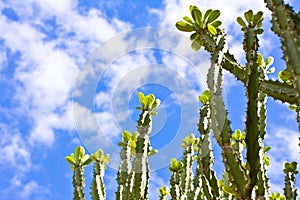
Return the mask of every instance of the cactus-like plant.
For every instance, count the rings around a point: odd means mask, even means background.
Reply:
[[[289,163],[285,163],[284,170],[282,171],[286,174],[285,178],[285,181],[284,194],[287,199],[296,200],[297,195],[297,191],[295,187],[295,175],[298,174],[297,165],[297,163],[296,162],[293,162]]]
[[[197,138],[193,133],[184,138],[182,143],[183,155],[181,159],[171,158],[169,169],[171,173],[170,182],[170,192],[166,186],[159,189],[160,194],[159,199],[166,200],[170,197],[175,200],[227,199],[231,200],[242,199],[296,199],[295,176],[298,172],[296,162],[286,163],[283,170],[286,175],[283,195],[279,193],[270,194],[267,173],[267,166],[271,165],[267,152],[272,147],[264,146],[264,141],[266,134],[266,105],[268,96],[288,104],[297,114],[297,120],[300,128],[300,26],[300,13],[296,14],[290,6],[284,4],[282,0],[264,0],[272,14],[272,30],[280,37],[284,56],[287,66],[278,74],[279,80],[269,80],[267,74],[273,71],[270,67],[274,61],[272,57],[265,58],[258,52],[259,42],[258,35],[263,33],[262,23],[265,17],[261,11],[254,13],[251,9],[244,14],[244,19],[238,16],[237,21],[244,35],[243,48],[245,52],[246,64],[242,67],[227,48],[225,30],[221,30],[220,11],[210,9],[204,12],[196,6],[190,6],[191,18],[187,16],[183,17],[183,21],[177,21],[176,26],[180,31],[191,32],[191,47],[196,51],[203,47],[210,55],[211,64],[207,76],[207,89],[198,97],[201,104],[198,130],[201,136]],[[152,150],[149,137],[152,127],[152,116],[155,115],[160,102],[153,94],[144,95],[141,91],[138,95],[141,106],[136,108],[141,111],[137,123],[137,132],[122,131],[122,140],[119,144],[121,161],[117,176],[118,188],[116,192],[116,200],[143,200],[148,199],[149,190],[150,168],[147,158],[157,152]],[[84,167],[94,160],[94,178],[91,188],[92,198],[102,200],[106,198],[105,189],[103,179],[105,167],[109,159],[100,149],[90,157],[84,153],[84,147],[77,147],[72,155],[65,157],[73,170],[74,200],[84,200],[84,194],[83,189],[85,185],[84,172]],[[247,103],[245,131],[238,130],[232,130],[222,95],[222,85],[224,69],[228,71],[244,84],[246,92]],[[218,179],[213,168],[214,160],[211,145],[211,137],[214,137],[221,149],[221,153],[225,169],[222,178]]]
[[[129,199],[131,195],[133,182],[131,168],[131,162],[130,162],[132,157],[135,152],[137,137],[138,133],[136,132],[132,134],[129,131],[125,130],[122,134],[122,142],[118,143],[120,144],[118,145],[122,147],[122,149],[120,153],[121,161],[117,176],[118,185],[118,189],[116,193],[116,199],[118,200],[125,199]]]
[[[77,146],[74,152],[75,153],[72,153],[68,156],[65,157],[66,161],[71,165],[70,168],[74,171],[73,176],[74,196],[74,200],[84,200],[85,198],[84,189],[85,185],[84,168],[85,167],[92,162],[92,160],[88,154],[85,154],[85,151],[83,147],[81,146]]]
[[[179,30],[187,32],[194,32],[191,36],[193,50],[197,50],[202,47],[211,54],[211,66],[208,73],[207,83],[210,94],[210,102],[209,100],[211,127],[215,138],[222,149],[223,160],[225,168],[224,180],[218,181],[225,192],[229,193],[239,199],[266,199],[269,194],[268,178],[266,172],[266,166],[270,164],[266,152],[269,148],[264,146],[264,139],[266,132],[266,99],[268,95],[282,101],[294,104],[299,115],[298,103],[297,84],[293,86],[287,82],[269,81],[266,74],[270,72],[269,67],[274,60],[270,57],[265,61],[262,56],[258,51],[259,41],[257,35],[262,34],[263,13],[259,12],[255,14],[250,10],[244,14],[245,20],[240,17],[237,18],[237,22],[241,25],[241,29],[244,33],[244,37],[243,46],[247,62],[243,68],[229,52],[229,50],[224,50],[225,44],[225,33],[219,29],[219,22],[215,28],[216,32],[202,23],[212,23],[204,20],[212,13],[217,13],[217,11],[207,10],[204,15],[196,6],[190,6],[190,10],[193,21],[185,16],[183,21],[177,22],[176,26]],[[223,69],[229,70],[239,80],[243,82],[246,88],[247,103],[246,120],[246,126],[244,142],[246,149],[246,163],[242,163],[243,159],[240,150],[240,143],[236,132],[233,136],[222,97],[222,90],[221,86]],[[207,192],[211,190],[206,189],[206,199],[220,198],[219,194],[212,195]],[[298,81],[289,77],[288,81],[292,83]],[[199,132],[205,135],[203,128]],[[200,45],[195,48],[195,42]],[[235,140],[234,147],[230,145]],[[199,183],[199,176],[195,178]],[[291,74],[295,71],[287,71]],[[283,92],[284,88],[290,88]],[[280,21],[278,15],[276,20]],[[278,1],[274,4],[278,5]],[[200,113],[200,118],[203,117]],[[205,104],[206,102],[200,101]]]
[[[91,195],[93,200],[105,200],[106,198],[106,194],[104,182],[103,178],[106,167],[106,165],[109,161],[109,156],[108,154],[104,155],[102,150],[97,150],[93,155],[92,153],[91,157],[94,162],[94,171],[93,176],[94,176],[91,187]]]

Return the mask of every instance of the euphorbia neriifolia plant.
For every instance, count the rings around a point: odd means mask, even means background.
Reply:
[[[210,9],[206,11],[201,10],[196,6],[190,6],[190,16],[184,16],[182,21],[177,21],[176,26],[180,31],[191,32],[191,47],[196,51],[202,48],[210,54],[211,65],[207,75],[207,83],[208,89],[199,96],[200,104],[198,129],[200,137],[190,134],[182,142],[183,154],[182,159],[171,158],[169,170],[171,174],[169,186],[164,186],[159,189],[160,194],[159,199],[190,200],[215,199],[296,199],[295,176],[298,172],[296,162],[290,162],[286,163],[283,170],[285,174],[283,193],[269,193],[269,180],[267,176],[267,166],[271,165],[267,152],[272,148],[263,144],[266,134],[266,105],[268,96],[287,104],[290,108],[296,112],[297,119],[300,128],[300,13],[295,13],[292,8],[281,0],[264,0],[272,15],[272,30],[280,37],[286,68],[278,73],[278,80],[268,80],[268,73],[275,71],[270,67],[274,61],[272,57],[264,58],[259,52],[259,37],[264,31],[262,25],[265,15],[260,11],[256,13],[251,10],[247,11],[243,17],[238,17],[237,21],[244,35],[243,45],[246,61],[245,66],[239,63],[227,48],[225,30],[221,28],[222,22],[218,19],[221,14],[219,10]],[[118,188],[116,188],[116,199],[125,200],[137,200],[148,199],[149,190],[150,168],[147,158],[157,152],[151,148],[149,136],[152,124],[152,116],[156,115],[160,101],[152,94],[145,95],[140,92],[139,97],[141,113],[137,122],[137,131],[133,133],[125,130],[122,134],[122,140],[119,144],[121,161],[117,176]],[[83,147],[77,147],[74,153],[66,157],[73,171],[74,199],[84,199],[83,189],[85,184],[84,175],[84,167],[94,161],[94,178],[91,188],[92,199],[105,199],[105,188],[103,180],[105,166],[110,158],[100,150],[90,157],[85,154]],[[222,95],[222,87],[223,75],[225,70],[234,75],[236,79],[244,84],[247,99],[246,112],[245,130],[232,130]],[[211,141],[213,136],[220,147],[224,169],[222,178],[218,178],[213,168],[214,160]],[[196,168],[192,168],[195,163]]]

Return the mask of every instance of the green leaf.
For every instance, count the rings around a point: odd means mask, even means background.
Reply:
[[[125,147],[125,143],[121,142],[119,142],[118,145],[119,146],[123,147],[124,145]]]
[[[75,154],[75,158],[76,164],[79,164],[81,160],[85,153],[85,151],[83,147],[81,146],[77,146],[74,153]]]
[[[132,135],[132,136],[131,140],[134,141],[136,141],[138,136],[139,136],[139,134],[136,130]]]
[[[191,32],[195,30],[194,27],[195,26],[191,26],[193,25],[187,23],[183,21],[179,21],[174,25],[176,26],[178,30],[186,32]]]
[[[271,146],[266,146],[265,148],[264,146],[263,152],[265,153],[271,149]]]
[[[213,35],[216,35],[217,34],[217,30],[216,29],[213,25],[209,24],[208,27],[209,32]]]
[[[297,162],[293,161],[290,166],[293,171],[297,170]]]
[[[298,107],[297,105],[291,104],[293,105],[289,105],[288,108],[291,110],[296,111]]]
[[[201,47],[202,46],[200,42],[198,41],[200,40],[194,40],[191,45],[191,47],[194,51],[198,51]]]
[[[189,9],[191,13],[194,8],[195,7],[197,6],[190,5]]]
[[[222,186],[222,190],[227,193],[230,194],[234,195],[235,197],[236,193],[235,190],[233,190],[235,189],[229,186]]]
[[[73,158],[70,156],[66,156],[65,158],[68,163],[72,165],[74,165],[75,164],[74,157]]]
[[[154,110],[158,108],[161,103],[160,99],[155,99],[155,100],[152,106]]]
[[[244,139],[242,133],[238,128],[236,131],[235,129],[234,135],[233,133],[232,139],[235,140],[239,141],[243,139]]]
[[[124,130],[122,133],[122,137],[125,142],[127,142],[131,140],[131,134],[128,130]]]
[[[290,80],[291,78],[290,72],[286,70],[283,70],[278,73],[278,78],[283,81],[285,82]]]
[[[99,161],[101,158],[103,154],[102,150],[97,150],[93,155],[92,153],[91,158],[95,161]]]
[[[285,163],[284,166],[285,169],[289,169],[290,167],[290,163]]]
[[[220,15],[221,14],[219,10],[213,10],[209,15],[208,19],[207,20],[208,25],[210,23],[211,23],[217,19]]]
[[[140,102],[143,108],[144,107],[146,106],[143,104],[145,96],[144,95],[142,92],[138,92],[138,97]]]
[[[245,11],[244,15],[247,22],[249,23],[253,21],[253,12],[254,11],[250,10],[246,12]]]
[[[131,149],[135,149],[136,147],[136,143],[137,142],[131,141],[129,145]]]
[[[140,107],[136,107],[137,110],[142,110],[140,111],[144,110]]]
[[[202,29],[201,26],[195,23],[194,26],[194,28],[197,30],[195,31],[200,31]]]
[[[275,67],[270,67],[272,68],[268,69],[267,74],[274,73],[275,71]]]
[[[86,166],[90,164],[93,160],[90,158],[89,159],[89,155],[88,157],[83,163],[82,161],[82,166]],[[86,153],[86,155],[87,155],[87,154]]]
[[[257,63],[259,67],[264,67],[265,65],[264,59],[262,55],[263,54],[257,53]]]
[[[165,196],[169,195],[168,189],[167,186],[166,186],[159,188],[159,191],[162,196]]]
[[[109,159],[109,154],[107,154],[103,157],[102,162],[103,164],[107,164],[109,162],[110,158]]]
[[[237,21],[242,27],[246,27],[246,23],[244,21],[240,16],[239,18],[238,16]]]
[[[266,68],[268,68],[273,64],[274,60],[274,58],[270,56],[268,58],[267,56],[266,63]]]
[[[151,108],[154,103],[155,99],[155,96],[152,94],[147,95],[144,99],[145,107],[150,108]]]
[[[210,24],[212,25],[216,28],[217,28],[223,23],[221,21],[217,20],[218,21],[214,21],[214,22]]]
[[[209,90],[206,90],[202,93],[203,94],[199,96],[199,101],[203,104],[204,104],[210,101],[210,94]]]
[[[86,154],[82,157],[81,162],[82,166],[83,164],[84,163],[88,160],[90,156],[87,154]]]
[[[264,19],[264,13],[261,11],[260,11],[255,15],[254,15],[253,19],[253,23],[254,25],[260,27],[258,25],[262,24],[262,22]]]
[[[190,40],[192,40],[192,41],[198,38],[199,36],[200,35],[196,32],[192,34],[191,33]]]
[[[212,11],[212,9],[208,9],[205,13],[204,16],[204,20],[202,21],[206,21],[207,17],[209,16]]]
[[[190,134],[186,137],[183,139],[183,143],[186,145],[190,145],[194,143],[195,138],[194,134],[190,133],[192,134]]]
[[[263,34],[264,30],[261,28],[258,29],[254,31],[259,35]]]
[[[150,151],[149,152],[148,156],[152,156],[156,154],[158,151],[157,149],[154,149]]]
[[[193,24],[193,22],[188,16],[184,16],[183,19],[187,22],[191,24]]]
[[[202,13],[197,6],[193,6],[191,12],[192,18],[194,19],[195,23],[196,24],[200,26],[201,28],[202,22]]]
[[[156,116],[157,114],[157,112],[153,111],[151,113],[152,116]]]
[[[172,158],[171,160],[170,169],[169,167],[170,171],[174,172],[172,171],[177,171],[181,170],[183,166],[182,162],[178,161],[177,160],[176,158]]]
[[[270,158],[267,156],[265,156],[264,159],[266,166],[270,166]]]

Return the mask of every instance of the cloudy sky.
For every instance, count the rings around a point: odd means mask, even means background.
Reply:
[[[199,104],[196,99],[206,87],[205,77],[209,61],[206,53],[202,51],[194,52],[190,49],[190,42],[186,36],[175,29],[174,24],[185,15],[189,15],[189,4],[198,5],[202,11],[209,8],[220,9],[223,26],[228,34],[227,39],[230,50],[243,64],[244,58],[241,42],[242,34],[235,18],[250,9],[257,11],[262,10],[266,12],[265,33],[260,39],[260,51],[265,57],[271,56],[275,57],[276,72],[268,78],[275,79],[278,72],[284,68],[278,39],[270,30],[270,17],[261,0],[234,1],[230,0],[200,1],[172,0],[134,1],[48,0],[11,1],[4,0],[0,1],[0,49],[0,146],[2,155],[0,159],[0,195],[3,200],[26,199],[72,199],[72,172],[64,159],[78,145],[84,145],[90,153],[99,148],[110,154],[112,158],[105,176],[108,198],[113,200],[117,185],[115,180],[119,149],[116,145],[124,128],[134,132],[138,113],[134,108],[139,105],[136,97],[137,91],[152,92],[163,101],[159,113],[155,118],[153,132],[151,138],[152,146],[160,150],[156,157],[151,160],[152,172],[150,199],[157,199],[157,188],[167,185],[169,179],[168,164],[171,157],[179,157],[181,153],[180,144],[182,138],[190,132],[197,134],[196,130]],[[268,98],[268,132],[266,143],[273,146],[269,154],[271,161],[269,172],[272,191],[281,191],[283,187],[283,179],[282,166],[285,161],[299,161],[298,131],[294,113],[287,109],[286,105]],[[226,74],[224,83],[226,103],[233,129],[244,129],[245,111],[244,87],[232,77]],[[86,168],[87,182],[87,197],[92,174],[92,166]],[[216,168],[219,176],[223,165],[216,161]],[[288,1],[299,11],[300,5],[296,1]],[[217,147],[214,146],[216,159],[220,158]]]

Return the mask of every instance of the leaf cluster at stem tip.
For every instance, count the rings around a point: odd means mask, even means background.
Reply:
[[[250,10],[246,12],[245,11],[244,16],[245,20],[244,20],[240,17],[237,18],[237,21],[242,28],[240,29],[244,32],[246,31],[247,27],[254,27],[257,29],[255,30],[257,34],[262,34],[264,31],[262,27],[262,23],[264,19],[264,13],[261,11],[260,11],[255,14],[254,14],[252,10]],[[245,24],[248,23],[248,26]]]
[[[170,162],[170,166],[169,168],[170,172],[178,172],[182,170],[183,168],[183,164],[182,162],[177,160],[176,158],[172,158]]]
[[[220,11],[219,10],[215,10],[209,9],[203,14],[201,10],[196,6],[191,5],[189,9],[192,17],[192,20],[190,17],[186,16],[182,17],[184,21],[179,21],[174,25],[176,26],[178,30],[186,32],[194,32],[189,38],[193,41],[192,46],[193,50],[199,50],[203,44],[203,39],[201,35],[204,33],[204,34],[208,34],[213,37],[217,36],[220,31],[220,28],[219,28],[222,23],[221,21],[217,20],[218,19],[220,15]]]
[[[290,172],[294,174],[298,174],[298,169],[297,171],[298,165],[297,167],[297,162],[293,161],[295,162],[287,163],[285,163],[283,172],[286,174],[288,174]]]
[[[141,104],[141,107],[137,107],[137,109],[143,111],[147,111],[145,110],[151,111],[151,115],[155,115],[158,113],[156,112],[160,104],[161,103],[159,99],[155,99],[155,96],[152,94],[148,94],[146,97],[143,92],[139,92],[138,95],[139,100]]]
[[[205,90],[202,94],[202,95],[199,96],[199,100],[203,105],[209,103],[210,99],[210,91],[209,90]]]
[[[79,146],[75,148],[74,153],[72,153],[68,156],[65,157],[66,161],[71,165],[70,167],[73,171],[77,165],[78,166],[84,167],[88,165],[92,162],[92,160],[88,154],[85,154],[85,149],[81,146]]]

